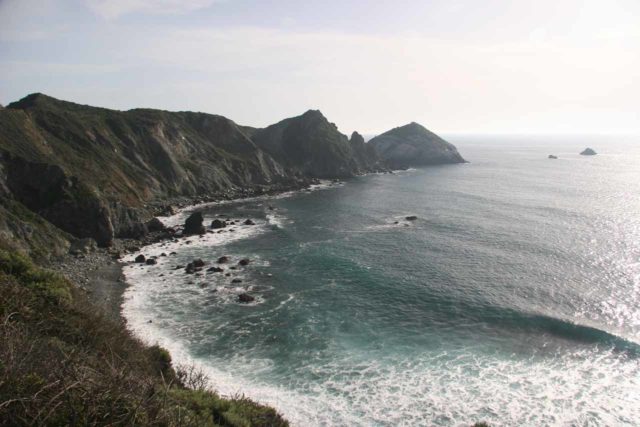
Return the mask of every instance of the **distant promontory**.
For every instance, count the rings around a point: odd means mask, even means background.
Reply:
[[[404,126],[392,129],[376,137],[369,141],[385,164],[394,169],[401,169],[414,166],[423,166],[445,164],[465,163],[465,161],[454,146],[418,123],[413,122]]]

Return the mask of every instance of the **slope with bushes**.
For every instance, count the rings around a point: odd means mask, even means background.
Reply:
[[[288,426],[287,422],[275,410],[242,397],[224,398],[207,389],[207,378],[192,368],[173,368],[168,352],[156,346],[147,347],[130,335],[123,327],[98,315],[77,288],[61,276],[37,267],[27,258],[4,244],[0,252],[0,425],[22,426],[41,425],[150,425],[173,426]]]

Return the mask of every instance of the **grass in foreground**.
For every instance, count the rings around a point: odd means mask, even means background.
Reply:
[[[130,335],[123,327],[100,316],[73,284],[60,276],[37,267],[26,256],[0,249],[0,425],[83,425],[228,426],[232,427],[267,426],[289,426],[275,410],[242,397],[226,399],[207,389],[207,379],[198,371],[190,368],[173,370],[169,353],[157,346],[147,347]]]

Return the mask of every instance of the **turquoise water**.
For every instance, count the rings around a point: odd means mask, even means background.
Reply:
[[[179,362],[196,363],[210,375],[213,384],[225,394],[240,392],[276,407],[296,425],[466,425],[483,419],[495,425],[637,425],[640,415],[640,138],[459,137],[449,138],[472,163],[361,177],[314,191],[202,208],[208,221],[222,214],[238,219],[254,218],[256,226],[236,226],[234,231],[173,245],[144,248],[145,255],[177,250],[176,256],[161,257],[158,266],[129,266],[124,269],[130,285],[122,308],[131,328],[144,339],[167,346]],[[199,257],[213,264],[220,255],[253,260],[249,266],[227,271],[233,276],[210,272],[196,277],[171,268]],[[252,304],[239,304],[236,295],[247,290],[258,299]],[[586,158],[576,154],[591,145],[600,155]],[[166,221],[182,222],[187,212]],[[558,154],[559,160],[547,160],[547,154]],[[417,215],[417,221],[405,221],[406,215]]]

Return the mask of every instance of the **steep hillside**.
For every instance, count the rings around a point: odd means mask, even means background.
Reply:
[[[384,169],[375,153],[365,145],[363,138],[357,132],[350,140],[344,135],[317,110],[310,110],[300,116],[287,119],[263,129],[254,130],[252,139],[260,148],[267,152],[286,167],[295,170],[299,175],[320,178],[350,177],[355,175]]]
[[[415,166],[420,166],[459,163],[464,163],[465,161],[454,146],[417,123],[413,122],[407,125],[390,130],[372,139],[369,143],[388,166],[395,169],[400,169]]]
[[[0,425],[13,426],[127,426],[138,425],[161,426],[208,426],[245,427],[289,426],[287,422],[273,409],[244,398],[224,398],[207,388],[207,377],[190,367],[173,368],[169,353],[157,346],[147,347],[130,335],[120,323],[114,323],[100,316],[79,289],[61,276],[37,267],[0,238],[0,359]]]
[[[86,106],[58,100],[41,94],[33,94],[0,110],[0,182],[17,201],[62,229],[78,237],[93,237],[102,245],[108,245],[114,236],[134,236],[143,232],[141,223],[146,203],[178,196],[222,196],[248,188],[264,191],[300,186],[307,181],[304,177],[294,177],[270,156],[258,148],[233,121],[220,116],[187,112],[172,113],[158,110],[132,110],[124,112]]]

